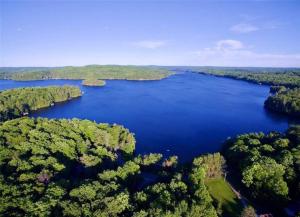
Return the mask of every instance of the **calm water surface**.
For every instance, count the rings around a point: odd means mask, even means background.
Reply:
[[[136,149],[138,153],[160,152],[166,155],[177,154],[184,162],[202,153],[218,151],[226,138],[238,134],[254,131],[261,131],[266,132],[274,130],[284,131],[292,121],[283,116],[269,113],[263,107],[264,100],[268,95],[269,87],[231,79],[188,73],[182,73],[160,81],[107,81],[106,87],[87,87],[81,86],[81,81],[60,80],[34,81],[21,82],[0,80],[0,90],[17,87],[32,86],[62,85],[66,84],[78,85],[85,94],[80,98],[36,112],[30,116],[36,117],[61,118],[77,118],[94,120],[100,122],[117,123],[123,125],[135,134],[137,142]]]

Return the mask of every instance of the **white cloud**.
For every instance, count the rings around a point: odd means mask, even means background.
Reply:
[[[166,41],[156,40],[145,40],[141,41],[133,42],[132,44],[137,47],[151,49],[156,49],[162,47],[166,45]]]
[[[258,29],[260,28],[251,24],[244,23],[240,23],[240,24],[235,25],[230,28],[231,31],[238,33],[248,33],[252,32],[260,30]]]
[[[216,43],[215,49],[220,50],[224,50],[228,49],[231,50],[235,50],[244,48],[244,46],[242,42],[235,40],[228,39],[226,40],[221,40]]]
[[[192,53],[196,56],[194,61],[197,61],[197,65],[204,65],[227,66],[262,66],[285,67],[300,67],[300,54],[291,54],[269,53],[258,53],[251,50],[240,41],[232,40],[223,40],[216,42],[214,47],[209,48],[205,48]]]

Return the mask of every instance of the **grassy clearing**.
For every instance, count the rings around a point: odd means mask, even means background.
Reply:
[[[235,194],[232,190],[228,182],[227,182],[222,178],[218,179],[215,179],[207,180],[206,183],[208,190],[215,203],[219,213],[222,212],[221,216],[236,217],[240,216],[240,214],[242,210],[242,205],[241,203]]]

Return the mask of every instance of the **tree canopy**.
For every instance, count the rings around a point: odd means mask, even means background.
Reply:
[[[225,155],[230,168],[238,174],[241,178],[242,183],[251,197],[257,200],[273,206],[276,205],[280,207],[284,206],[285,203],[291,199],[300,198],[300,130],[300,126],[291,126],[286,133],[282,134],[276,132],[272,132],[268,134],[258,133],[253,133],[241,135],[227,141],[225,148]]]
[[[134,156],[135,140],[133,135],[126,129],[120,125],[97,124],[91,121],[74,119],[70,120],[63,119],[59,120],[39,118],[20,118],[0,124],[0,216],[101,216],[105,217],[124,216],[154,217],[158,216],[199,217],[216,217],[217,215],[210,196],[204,183],[205,175],[205,168],[195,163],[187,167],[180,167],[175,164],[178,158],[172,157],[166,160],[173,162],[166,168],[161,154],[154,154]],[[150,172],[154,178],[149,182],[145,178]],[[171,171],[170,167],[176,168]]]
[[[279,88],[275,91],[273,86],[273,92],[275,92],[274,94],[269,96],[265,102],[265,107],[270,110],[281,113],[290,115],[291,116],[300,117],[300,88],[287,89],[282,87],[277,87]]]

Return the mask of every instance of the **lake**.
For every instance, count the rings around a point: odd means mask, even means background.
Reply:
[[[63,118],[72,118],[89,119],[98,122],[116,123],[124,126],[134,133],[137,141],[136,153],[160,152],[166,155],[178,155],[181,161],[187,161],[200,154],[210,152],[218,151],[227,137],[234,136],[238,134],[256,131],[268,132],[273,130],[284,131],[292,121],[284,116],[271,113],[265,110],[263,105],[269,91],[269,87],[231,79],[190,73],[181,73],[160,81],[138,81],[108,80],[105,87],[87,87],[81,86],[81,81],[75,80],[56,80],[19,82],[7,80],[0,80],[0,90],[11,88],[31,86],[64,85],[64,84],[77,85],[84,91],[84,95],[80,98],[38,111],[30,115],[34,117]]]

